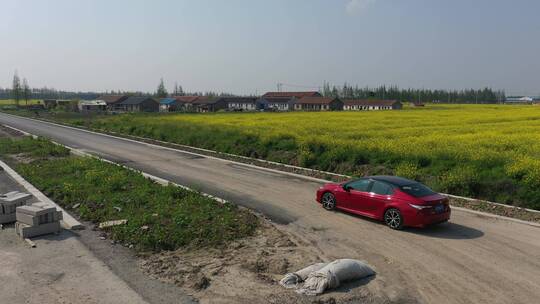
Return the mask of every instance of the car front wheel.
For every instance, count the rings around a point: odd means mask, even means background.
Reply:
[[[403,228],[403,219],[401,214],[399,210],[394,208],[387,209],[384,215],[384,220],[387,226],[388,226],[392,229],[399,230]]]
[[[336,202],[335,197],[332,193],[328,193],[328,192],[323,195],[322,200],[321,198],[323,208],[330,211],[335,209],[336,205]]]

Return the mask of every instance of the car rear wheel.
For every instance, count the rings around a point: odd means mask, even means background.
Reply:
[[[403,219],[401,214],[399,210],[394,208],[387,209],[384,215],[384,220],[387,226],[388,226],[392,229],[399,230],[403,228]]]
[[[335,196],[331,193],[328,192],[323,195],[322,200],[321,198],[323,208],[330,211],[335,209],[336,205],[336,203]]]

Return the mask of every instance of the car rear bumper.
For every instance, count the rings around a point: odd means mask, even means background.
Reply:
[[[405,226],[418,227],[423,227],[434,224],[445,222],[450,219],[451,211],[449,207],[446,212],[438,214],[426,214],[419,212],[409,214],[405,215],[404,222]]]

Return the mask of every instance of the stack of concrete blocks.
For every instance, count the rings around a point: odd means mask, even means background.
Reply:
[[[27,206],[23,206],[16,208],[16,218],[17,222],[15,226],[17,234],[24,238],[29,238],[47,234],[60,232],[60,220],[62,220],[62,212],[57,210],[56,207],[50,204],[40,202]]]
[[[4,224],[11,223],[16,221],[16,208],[25,205],[27,201],[31,198],[32,195],[16,191],[15,191],[0,195],[0,224]]]

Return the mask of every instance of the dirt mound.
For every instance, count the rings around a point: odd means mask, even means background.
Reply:
[[[322,260],[310,246],[304,246],[303,242],[279,230],[269,223],[263,223],[255,236],[234,242],[217,249],[200,249],[194,250],[186,249],[149,255],[141,259],[140,266],[145,272],[155,278],[181,287],[204,303],[356,303],[368,299],[373,300],[366,288],[360,287],[351,289],[347,292],[329,293],[316,298],[297,295],[294,291],[283,288],[277,284],[284,274],[300,269],[308,265]]]

